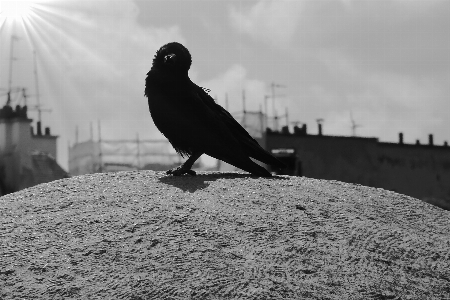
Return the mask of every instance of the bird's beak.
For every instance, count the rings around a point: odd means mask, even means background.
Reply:
[[[169,63],[173,64],[176,60],[176,55],[174,54],[168,54],[170,55],[166,55],[164,58],[164,63]]]

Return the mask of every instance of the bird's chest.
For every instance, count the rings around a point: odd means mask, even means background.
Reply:
[[[169,136],[182,133],[187,124],[189,115],[193,114],[192,108],[186,100],[186,93],[182,85],[172,84],[171,86],[163,85],[150,87],[147,91],[149,108],[152,118],[156,126],[164,135]]]

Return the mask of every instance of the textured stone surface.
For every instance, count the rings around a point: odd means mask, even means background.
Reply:
[[[338,182],[295,177],[257,178],[235,173],[203,173],[195,177],[167,177],[163,173],[145,172],[124,172],[81,176],[41,185],[0,198],[0,299],[441,299],[450,298],[450,213],[413,198],[383,190]]]

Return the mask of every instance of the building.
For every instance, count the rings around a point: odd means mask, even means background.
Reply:
[[[261,146],[283,161],[288,167],[283,170],[270,170],[276,173],[297,176],[303,176],[319,179],[336,180],[390,190],[417,198],[441,207],[450,210],[450,148],[447,142],[442,145],[434,144],[433,135],[429,135],[428,144],[422,144],[418,141],[414,144],[405,144],[403,138],[403,133],[399,133],[399,139],[397,143],[380,142],[378,138],[370,137],[342,136],[323,135],[322,120],[318,119],[318,134],[308,134],[306,123],[302,127],[294,126],[292,133],[287,126],[282,127],[281,131],[273,130],[276,119],[267,117],[261,112],[245,112],[236,118],[239,122]],[[225,163],[220,163],[221,170],[227,171],[238,169]]]
[[[57,163],[55,159],[57,151],[57,136],[51,135],[49,127],[45,128],[44,134],[42,134],[41,123],[38,121],[36,134],[30,125],[32,120],[27,117],[27,106],[23,106],[17,105],[14,110],[9,104],[0,109],[0,195],[18,191],[25,188],[63,178],[68,177],[68,175]]]
[[[442,145],[435,145],[430,134],[428,144],[407,144],[403,142],[403,134],[400,132],[398,143],[381,142],[376,138],[336,136],[329,136],[322,134],[322,127],[319,123],[319,134],[315,135],[306,134],[306,124],[301,128],[295,126],[292,134],[285,126],[281,132],[267,130],[264,142],[265,148],[287,164],[288,168],[281,172],[285,174],[340,181],[387,189],[426,201],[450,210],[450,148],[447,142]]]
[[[137,138],[136,140],[103,140],[95,141],[91,138],[90,140],[81,143],[76,142],[73,146],[69,147],[69,171],[71,175],[79,175],[91,173],[149,169],[157,171],[170,169],[179,165],[183,162],[182,158],[173,148],[167,140],[141,140]],[[199,167],[199,161],[194,166]]]

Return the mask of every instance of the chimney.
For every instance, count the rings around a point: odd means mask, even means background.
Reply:
[[[294,134],[297,135],[304,135],[308,134],[306,132],[307,128],[306,130],[306,124],[303,124],[301,128],[296,125],[294,127]]]
[[[446,141],[444,141],[444,146],[447,147],[448,147],[448,142]]]
[[[403,145],[401,144],[405,143],[403,141],[403,134],[401,131],[399,134],[399,144]]]
[[[45,127],[45,134],[46,136],[50,136],[50,128],[49,127]]]
[[[420,145],[420,142],[417,138],[416,143],[416,145]]]
[[[433,146],[433,135],[431,134],[429,134],[429,146]]]
[[[39,120],[37,123],[37,135],[40,136],[42,135],[41,124],[41,123]]]
[[[318,135],[321,136],[322,136],[322,125],[320,122],[318,125]]]
[[[22,108],[21,112],[21,116],[25,119],[26,119],[28,118],[27,113],[27,107],[25,104]]]

